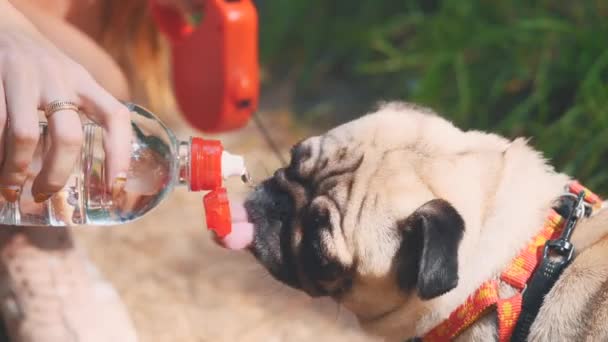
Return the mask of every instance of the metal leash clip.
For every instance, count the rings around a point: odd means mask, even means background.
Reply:
[[[585,191],[581,191],[577,197],[576,203],[573,209],[570,213],[565,223],[561,236],[557,239],[548,241],[545,246],[543,255],[543,259],[556,254],[567,259],[563,262],[566,264],[570,262],[574,253],[574,245],[569,241],[576,225],[581,218],[585,216],[587,211],[585,205],[586,204],[584,200],[585,196]]]

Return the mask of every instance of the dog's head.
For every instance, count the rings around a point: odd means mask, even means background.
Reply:
[[[405,104],[391,104],[374,113],[338,127],[321,136],[309,138],[293,147],[290,164],[259,185],[245,203],[249,218],[255,227],[252,252],[277,280],[316,296],[331,296],[355,313],[361,319],[376,319],[403,305],[423,302],[452,290],[459,283],[459,264],[463,233],[469,229],[478,230],[480,222],[491,209],[486,207],[487,199],[493,195],[508,141],[497,136],[476,132],[464,132],[430,111]]]

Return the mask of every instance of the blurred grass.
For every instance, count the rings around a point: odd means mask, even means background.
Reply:
[[[604,169],[608,164],[608,0],[559,1],[489,0],[379,0],[375,1],[315,0],[259,1],[261,58],[272,83],[292,77],[295,83],[294,107],[302,121],[332,125],[364,113],[375,101],[402,99],[430,106],[464,128],[494,131],[510,137],[521,136],[533,137],[532,144],[546,154],[559,169],[576,177],[598,191],[608,194],[608,173]],[[340,103],[350,105],[347,114],[332,115],[339,110]]]

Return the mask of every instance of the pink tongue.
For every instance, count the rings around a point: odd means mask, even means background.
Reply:
[[[235,200],[231,200],[230,203],[230,210],[233,222],[247,222],[248,220],[247,214],[243,204],[239,201]]]
[[[218,241],[226,248],[233,250],[240,250],[248,247],[252,243],[254,234],[254,228],[253,224],[249,223],[247,219],[247,215],[242,203],[231,201],[230,208],[232,219],[232,232]]]
[[[232,232],[223,238],[221,241],[224,247],[233,250],[240,250],[248,247],[252,243],[253,239],[253,233],[254,229],[253,224],[246,222],[239,222],[237,223],[233,222],[232,227]]]

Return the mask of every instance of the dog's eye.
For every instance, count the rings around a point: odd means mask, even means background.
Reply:
[[[319,231],[313,231],[306,234],[307,241],[303,245],[301,252],[301,260],[303,269],[310,278],[316,281],[333,281],[340,277],[345,272],[345,268],[339,263],[328,255],[327,247],[321,242]]]
[[[328,226],[330,222],[329,212],[327,208],[323,208],[316,206],[310,209],[309,217],[309,221],[313,226],[318,228],[320,227],[324,227]]]

